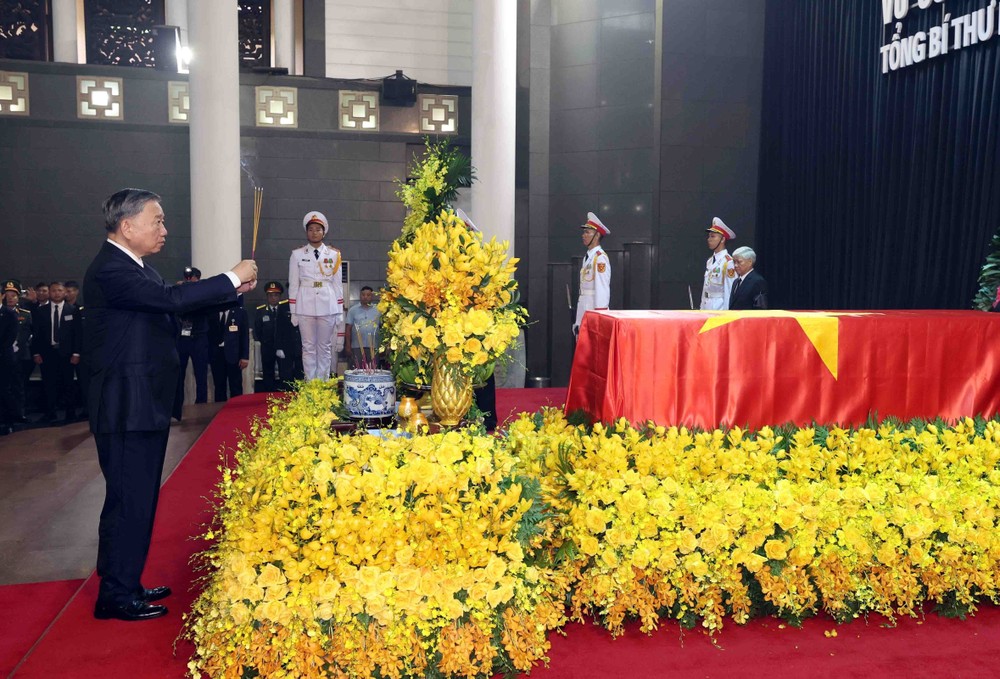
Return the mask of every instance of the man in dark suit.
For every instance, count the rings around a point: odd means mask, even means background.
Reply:
[[[291,324],[291,317],[288,300],[280,299],[285,289],[278,281],[271,281],[266,284],[265,290],[267,302],[257,307],[254,323],[254,336],[261,344],[262,381],[261,389],[265,392],[288,389],[290,382],[296,379],[294,368],[296,360],[301,358],[301,340],[296,327]],[[279,383],[274,382],[275,364],[277,364]]]
[[[99,619],[144,620],[167,614],[164,606],[150,604],[171,594],[168,587],[145,588],[140,582],[150,542],[178,374],[175,314],[203,306],[237,303],[238,294],[251,290],[256,280],[256,265],[248,259],[238,263],[232,270],[197,283],[169,286],[143,258],[160,251],[165,241],[164,214],[157,195],[145,190],[125,189],[107,198],[103,207],[107,239],[89,267],[84,280],[83,293],[89,305],[84,344],[90,376],[88,388],[89,419],[106,485],[106,497],[100,520],[97,571],[101,581],[94,616]]]
[[[45,396],[45,421],[52,422],[57,419],[57,409],[61,403],[65,406],[67,420],[74,420],[76,405],[73,371],[80,361],[81,339],[76,307],[65,300],[65,289],[62,282],[54,281],[49,284],[49,301],[39,308],[33,319],[32,353],[34,362],[40,366],[43,389]]]
[[[32,335],[32,315],[30,311],[20,305],[20,283],[12,278],[3,282],[4,305],[14,311],[18,319],[18,331],[15,346],[15,374],[10,386],[15,404],[15,413],[14,422],[23,423],[27,421],[26,415],[26,397],[28,381],[35,365],[32,359],[31,341]]]
[[[228,397],[242,395],[243,391],[242,383],[243,371],[249,363],[249,328],[247,315],[245,309],[239,305],[209,316],[209,342],[211,350],[211,364],[214,386],[214,397],[216,402],[225,402]]]
[[[173,416],[180,421],[184,395],[185,382],[188,362],[192,363],[195,382],[195,404],[207,403],[208,397],[207,378],[210,352],[208,335],[210,310],[199,310],[179,316],[179,336],[177,342],[180,363],[178,384]],[[201,271],[195,267],[186,267],[184,271],[184,283],[191,283],[201,281]]]
[[[729,309],[736,310],[767,309],[767,284],[763,277],[754,270],[756,255],[753,249],[744,246],[737,249],[732,256],[734,265],[738,278],[733,283],[730,294]]]

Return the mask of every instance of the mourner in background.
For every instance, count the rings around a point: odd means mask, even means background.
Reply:
[[[48,285],[49,302],[39,307],[33,319],[32,353],[34,362],[40,366],[45,399],[45,421],[52,422],[57,420],[57,410],[60,405],[65,406],[67,420],[75,419],[75,411],[73,374],[74,366],[80,362],[81,344],[82,339],[76,317],[76,308],[65,300],[65,289],[63,283],[56,281]]]
[[[195,383],[195,403],[208,403],[208,371],[210,352],[209,335],[209,318],[215,311],[201,309],[178,315],[179,332],[177,342],[177,347],[180,363],[177,391],[174,407],[174,417],[179,420],[183,403],[188,362],[191,362]],[[189,266],[183,270],[183,284],[201,281],[201,272],[198,268]]]
[[[78,282],[74,280],[68,280],[64,283],[65,293],[65,300],[73,305],[78,307],[80,306],[79,297],[80,288]]]
[[[585,313],[589,310],[604,310],[609,309],[611,276],[610,260],[601,245],[603,238],[610,235],[610,231],[593,212],[588,212],[586,222],[581,226],[582,232],[581,236],[583,244],[587,249],[580,273],[579,296],[573,328],[574,336],[578,334]]]
[[[705,310],[725,310],[729,308],[729,300],[732,287],[736,274],[732,259],[727,250],[727,243],[736,237],[734,232],[719,218],[714,217],[711,226],[707,228],[707,244],[712,253],[706,263],[700,309]]]
[[[39,282],[34,287],[36,298],[36,302],[38,306],[48,303],[49,299],[49,285],[45,282]]]
[[[19,306],[29,311],[34,311],[38,306],[37,295],[34,288],[29,287],[21,290]]]
[[[308,242],[306,246],[293,250],[289,263],[289,301],[292,324],[300,329],[302,344],[302,359],[306,380],[327,379],[333,367],[333,349],[339,324],[343,311],[343,285],[341,269],[342,260],[340,251],[323,243],[329,227],[328,221],[324,214],[313,210],[303,217],[303,226]]]
[[[77,326],[76,333],[81,339],[80,344],[81,348],[79,362],[72,366],[74,380],[73,402],[80,405],[83,411],[80,416],[87,417],[86,406],[87,372],[85,367],[86,357],[85,353],[82,349],[82,339],[84,330],[85,316],[86,311],[79,297],[80,290],[79,283],[74,280],[66,280],[65,285],[65,300],[75,306],[76,311],[74,320]]]
[[[756,253],[751,247],[743,246],[734,251],[732,257],[737,276],[731,291],[729,309],[734,310],[767,309],[767,285],[765,280],[754,268],[756,260]]]
[[[249,330],[246,310],[241,306],[236,306],[209,316],[209,342],[211,349],[211,357],[210,361],[214,385],[214,401],[223,403],[229,397],[243,395],[243,371],[249,363]]]
[[[367,285],[360,289],[360,302],[350,307],[346,315],[345,326],[345,339],[344,350],[350,360],[352,368],[377,367],[380,339],[381,314],[373,303],[374,295],[373,289]]]
[[[254,322],[254,336],[261,344],[262,378],[261,389],[265,392],[288,389],[292,381],[298,378],[295,367],[300,364],[301,348],[301,340],[297,328],[292,325],[288,299],[280,299],[285,290],[278,281],[270,281],[265,285],[266,303],[257,307]],[[275,381],[275,368],[277,368],[278,382]]]
[[[23,423],[27,421],[26,414],[26,398],[28,382],[35,365],[32,359],[31,348],[32,326],[32,313],[19,305],[21,291],[18,281],[11,279],[3,282],[4,305],[14,311],[18,320],[18,331],[14,349],[15,369],[9,385],[14,403],[14,414],[12,420],[16,423]]]
[[[0,435],[6,435],[12,432],[12,427],[18,416],[18,409],[14,398],[13,383],[19,379],[15,360],[15,348],[18,331],[18,321],[16,312],[5,303],[0,305]]]

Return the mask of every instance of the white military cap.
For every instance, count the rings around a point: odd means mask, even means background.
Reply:
[[[593,212],[587,212],[587,222],[579,228],[591,228],[595,230],[603,236],[610,235],[610,231]]]
[[[308,230],[308,225],[313,222],[321,224],[324,228],[324,232],[328,231],[329,226],[327,219],[323,213],[316,211],[311,211],[304,216],[303,221],[303,226],[304,230]]]
[[[705,230],[707,231],[717,233],[721,235],[728,240],[732,240],[736,238],[736,234],[718,217],[714,217],[712,221],[712,225]]]

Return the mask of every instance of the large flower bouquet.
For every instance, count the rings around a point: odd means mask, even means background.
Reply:
[[[440,356],[478,378],[477,371],[488,370],[515,340],[526,318],[526,312],[520,304],[516,281],[513,276],[518,259],[507,257],[508,244],[492,239],[485,243],[481,233],[469,230],[463,221],[449,211],[443,211],[435,221],[416,226],[409,241],[398,240],[390,251],[386,285],[379,304],[385,330],[384,343],[399,378],[413,384],[429,384],[434,359]]]
[[[218,541],[204,556],[213,570],[187,621],[186,634],[197,646],[189,666],[193,675],[219,677],[321,676],[325,677],[480,676],[529,670],[548,651],[547,631],[563,624],[565,585],[534,558],[551,526],[534,481],[515,475],[515,460],[499,440],[464,430],[429,436],[383,439],[370,435],[340,436],[329,431],[336,388],[314,380],[285,409],[273,408],[269,429],[258,427],[256,443],[240,446],[236,471],[223,473],[221,509],[208,537]]]
[[[822,610],[842,622],[873,611],[888,617],[919,614],[928,599],[944,614],[965,615],[983,598],[1000,601],[1000,422],[965,419],[950,427],[919,423],[850,430],[810,428],[780,432],[766,428],[753,435],[738,429],[697,433],[680,428],[614,426],[574,427],[556,410],[541,416],[524,416],[509,429],[510,442],[528,474],[540,478],[544,497],[560,512],[561,524],[552,544],[575,561],[570,616],[577,619],[593,615],[619,635],[627,618],[640,618],[642,630],[650,631],[664,618],[719,631],[727,614],[739,624],[756,615],[774,614],[795,623]]]
[[[617,635],[635,617],[647,632],[668,619],[716,633],[727,615],[738,624],[754,616],[773,614],[795,623],[822,610],[844,622],[874,611],[888,617],[921,615],[928,600],[947,615],[971,614],[982,599],[1000,600],[1000,421],[963,420],[950,427],[920,422],[847,430],[833,428],[691,431],[681,428],[573,425],[556,409],[520,417],[501,438],[480,436],[468,429],[411,438],[336,435],[330,429],[337,387],[314,380],[284,408],[272,407],[268,428],[257,423],[254,437],[239,446],[235,471],[224,470],[217,518],[206,536],[217,543],[202,556],[211,570],[184,628],[197,647],[189,665],[193,676],[477,677],[528,670],[548,652],[547,634],[570,618],[596,618]]]

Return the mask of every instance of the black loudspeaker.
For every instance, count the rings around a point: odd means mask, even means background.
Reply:
[[[152,40],[151,50],[154,58],[155,69],[176,72],[180,70],[178,51],[180,47],[180,30],[178,26],[157,25],[150,28]]]
[[[411,106],[416,103],[417,95],[416,89],[417,81],[408,77],[403,74],[402,70],[396,70],[395,75],[384,78],[382,82],[381,99],[382,103],[386,105],[401,106]]]

